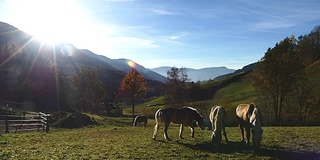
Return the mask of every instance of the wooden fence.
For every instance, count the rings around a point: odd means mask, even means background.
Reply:
[[[50,115],[48,114],[43,113],[39,112],[40,113],[35,113],[31,114],[29,113],[22,116],[12,115],[0,115],[0,133],[7,133],[12,132],[17,133],[15,132],[32,131],[38,131],[49,132],[49,123]]]

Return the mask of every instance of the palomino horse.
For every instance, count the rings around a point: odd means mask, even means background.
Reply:
[[[220,106],[214,106],[213,108],[212,106],[210,113],[209,118],[212,124],[213,133],[212,134],[211,138],[213,143],[220,144],[222,139],[222,137],[221,133],[223,132],[223,134],[227,143],[228,143],[227,135],[225,129],[225,125],[227,117],[227,116],[226,112],[224,108]]]
[[[262,125],[262,119],[260,110],[256,107],[257,106],[253,103],[249,104],[240,104],[236,109],[236,113],[238,121],[242,136],[242,142],[244,142],[244,133],[245,131],[247,140],[246,144],[250,145],[250,129],[252,128],[252,136],[253,145],[255,148],[259,148],[262,138],[262,133],[263,131],[261,127]]]
[[[142,121],[143,124],[145,128],[146,127],[148,120],[148,118],[147,117],[143,115],[144,116],[136,116],[136,119],[135,117],[133,125],[135,126],[139,125],[140,126]]]
[[[184,126],[188,126],[191,130],[192,137],[194,138],[194,124],[191,122],[196,121],[198,126],[203,130],[205,129],[203,118],[197,110],[191,107],[184,107],[179,109],[173,108],[168,108],[160,109],[155,113],[155,117],[156,123],[154,130],[153,137],[154,141],[156,139],[157,133],[161,123],[164,122],[165,126],[164,129],[164,138],[167,140],[171,141],[171,140],[168,136],[167,132],[170,122],[177,124],[180,124],[180,131],[179,136],[182,140],[182,134]]]

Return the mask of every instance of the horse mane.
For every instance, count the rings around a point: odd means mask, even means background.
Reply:
[[[250,123],[256,125],[256,122],[260,123],[260,124],[257,124],[261,126],[261,117],[261,113],[259,109],[260,108],[254,108],[254,109],[250,118]]]
[[[249,105],[248,114],[251,116],[252,115],[254,110],[256,107],[257,106],[253,103],[250,103]]]
[[[226,117],[226,112],[224,108],[220,106],[217,106],[214,111],[214,117],[216,120],[215,122],[217,127],[219,123],[219,126],[221,126],[223,122],[223,121]]]

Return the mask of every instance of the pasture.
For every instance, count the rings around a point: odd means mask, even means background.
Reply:
[[[184,139],[179,139],[179,125],[170,124],[168,133],[173,141],[165,141],[163,137],[163,124],[160,128],[156,142],[152,139],[153,129],[155,124],[154,120],[149,120],[147,127],[132,127],[132,118],[110,118],[94,117],[101,122],[101,125],[79,129],[58,129],[52,128],[49,133],[36,132],[0,134],[0,159],[320,159],[320,127],[263,127],[264,132],[261,149],[256,152],[240,143],[240,133],[238,127],[227,127],[226,130],[230,143],[225,145],[224,138],[220,147],[213,147],[210,140],[211,131],[195,128],[195,138],[191,138],[189,129],[186,127],[183,133]]]

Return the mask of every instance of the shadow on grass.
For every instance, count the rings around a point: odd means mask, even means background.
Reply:
[[[291,151],[280,148],[262,148],[255,152],[256,155],[261,156],[265,156],[280,159],[300,160],[304,159],[309,160],[319,160],[320,158],[320,153],[304,152]]]
[[[182,141],[175,141],[179,144],[192,149],[197,150],[201,150],[206,152],[215,153],[230,154],[234,153],[247,154],[253,154],[257,156],[260,156],[269,157],[273,159],[288,159],[293,160],[297,159],[298,160],[305,159],[312,160],[316,160],[320,159],[320,153],[304,152],[289,151],[279,147],[261,148],[257,150],[255,150],[251,147],[249,147],[240,142],[230,142],[227,144],[220,144],[220,146],[213,146],[211,142],[206,142],[195,144],[191,144],[185,143]]]
[[[124,118],[120,119],[112,118],[105,118],[105,121],[106,119],[108,125],[121,127],[128,126],[132,126],[132,119]]]

